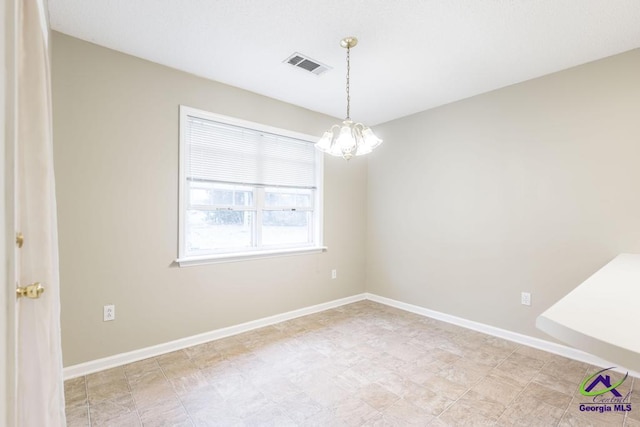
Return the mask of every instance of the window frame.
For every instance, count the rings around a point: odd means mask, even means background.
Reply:
[[[179,113],[179,169],[178,238],[178,257],[175,262],[181,267],[186,266],[283,256],[324,252],[327,248],[323,244],[323,174],[324,156],[320,150],[315,150],[315,179],[316,187],[313,192],[312,209],[313,241],[307,245],[287,246],[236,250],[225,252],[211,253],[203,255],[186,255],[186,219],[189,208],[188,197],[186,145],[186,134],[188,117],[194,117],[249,129],[296,139],[315,144],[319,138],[305,134],[206,111],[186,106],[180,104]],[[263,216],[257,213],[262,210],[284,210],[268,208],[264,201],[254,200],[256,216],[256,232],[260,234],[262,225],[257,222]],[[264,197],[265,189],[274,187],[266,185],[238,184],[253,187],[255,197]]]

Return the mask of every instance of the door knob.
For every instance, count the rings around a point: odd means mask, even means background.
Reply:
[[[33,299],[38,299],[45,289],[38,281],[34,283],[24,287],[20,287],[16,288],[17,297],[27,297]]]

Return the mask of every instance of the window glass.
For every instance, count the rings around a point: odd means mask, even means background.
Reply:
[[[265,211],[263,217],[262,229],[263,233],[262,237],[264,245],[289,245],[298,243],[301,244],[310,242],[311,229],[310,212],[300,211]]]
[[[212,211],[190,210],[187,213],[187,232],[188,252],[195,254],[204,254],[210,251],[216,251],[222,249],[234,249],[251,248],[254,240],[254,228],[255,213],[251,211]]]
[[[180,190],[180,230],[179,260],[194,257],[243,254],[254,252],[319,247],[321,243],[321,184],[322,154],[316,150],[310,137],[185,107],[180,108],[180,175],[182,180]]]

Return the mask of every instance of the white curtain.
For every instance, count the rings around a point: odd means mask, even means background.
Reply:
[[[38,300],[21,298],[18,305],[17,358],[17,422],[19,427],[45,427],[65,426],[60,321],[59,277],[56,210],[53,164],[50,57],[48,15],[46,0],[17,0],[18,19],[17,24],[17,145],[16,184],[18,229],[25,237],[23,248],[18,251],[18,275],[21,286],[39,281],[46,289]]]

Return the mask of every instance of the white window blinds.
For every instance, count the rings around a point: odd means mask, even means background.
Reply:
[[[316,188],[316,151],[313,143],[293,138],[264,132],[187,115],[184,130],[187,180],[207,181],[272,186],[282,186],[304,188]]]

